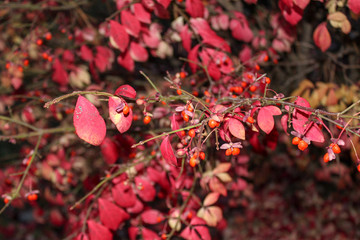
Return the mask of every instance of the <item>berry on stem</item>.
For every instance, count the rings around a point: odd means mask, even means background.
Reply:
[[[218,122],[213,119],[210,119],[208,123],[208,124],[210,128],[214,128],[218,126]]]
[[[206,156],[204,152],[200,152],[199,154],[199,158],[202,160],[206,160],[205,159]]]
[[[235,147],[236,148],[233,148],[231,153],[234,157],[235,156],[240,154],[240,149]]]
[[[330,154],[326,153],[323,158],[323,159],[325,163],[329,162],[329,155]]]
[[[232,153],[232,149],[230,148],[228,148],[225,153],[226,156],[230,156]]]
[[[334,144],[332,147],[332,151],[336,154],[342,153],[341,152],[341,150],[339,146],[337,145],[339,144]]]
[[[300,140],[299,144],[298,145],[298,149],[302,151],[304,151],[308,146],[308,142],[307,144],[304,140]]]
[[[145,116],[143,122],[145,123],[143,124],[147,124],[146,125],[150,123],[151,119],[151,117],[149,116]]]
[[[196,134],[196,133],[195,129],[190,129],[188,133],[188,135],[192,138],[194,138]]]
[[[301,139],[298,137],[294,137],[292,140],[292,144],[294,145],[298,145],[300,143]]]
[[[197,160],[195,156],[196,155],[192,156],[189,162],[189,163],[191,167],[195,167],[197,164]]]
[[[255,123],[254,122],[254,118],[250,116],[247,118],[247,122],[251,124]]]
[[[123,113],[124,115],[128,115],[128,114],[130,110],[129,106],[128,105],[124,105],[126,106],[123,108]]]

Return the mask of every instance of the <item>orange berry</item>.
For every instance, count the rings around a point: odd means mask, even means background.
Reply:
[[[159,224],[162,220],[162,217],[160,216],[159,215],[156,219],[156,220]]]
[[[332,151],[336,154],[342,153],[341,152],[341,151],[340,147],[336,144],[335,143],[332,147]]]
[[[266,62],[269,60],[269,56],[267,55],[265,55],[263,60]]]
[[[52,62],[53,59],[50,55],[47,60],[50,62]]]
[[[187,108],[187,109],[189,112],[193,112],[194,110],[193,106],[190,104],[189,104]]]
[[[210,91],[205,90],[207,91],[204,91],[204,95],[208,97],[210,97],[211,96],[209,92]]]
[[[323,158],[323,159],[325,163],[329,162],[329,155],[330,154],[326,153]]]
[[[336,125],[336,129],[337,128],[341,130],[344,128],[339,125]]]
[[[253,85],[252,86],[251,85],[249,89],[251,92],[255,92],[257,88],[257,87]]]
[[[247,118],[247,122],[251,124],[255,123],[254,122],[254,118],[250,116]]]
[[[179,89],[177,89],[177,94],[180,95],[182,94],[182,91]]]
[[[6,204],[9,202],[9,198],[5,197],[3,201],[4,201],[5,205]]]
[[[258,65],[256,65],[255,68],[258,72],[260,70],[260,66]]]
[[[11,65],[10,63],[6,63],[5,68],[8,69],[12,66]]]
[[[145,116],[143,122],[145,123],[143,124],[147,124],[146,125],[150,123],[151,119],[151,117],[149,116]]]
[[[357,169],[360,173],[360,164],[357,165]]]
[[[128,115],[130,110],[129,106],[128,105],[125,105],[124,109],[123,107],[123,113],[124,115]]]
[[[110,172],[109,174],[108,172],[106,175],[106,178],[110,178],[111,176]]]
[[[274,64],[278,64],[278,60],[276,59],[274,59],[273,62]]]
[[[161,235],[161,239],[166,240],[167,238],[166,234],[164,233]],[[178,1],[179,1],[180,0],[178,0]]]
[[[182,79],[186,77],[186,73],[182,71],[181,73],[180,71],[180,78],[182,78]]]
[[[231,153],[234,157],[235,156],[240,154],[240,149],[238,148],[233,148]]]
[[[18,70],[19,72],[23,72],[23,67],[22,66],[18,66]]]
[[[235,87],[232,87],[228,90],[231,92],[235,92]]]
[[[31,201],[36,201],[38,198],[37,194],[33,193],[31,195],[30,193],[27,197],[28,200]]]
[[[195,167],[197,163],[197,161],[195,157],[193,155],[193,158],[192,156],[189,162],[189,163],[191,167]]]
[[[206,160],[205,159],[206,156],[204,152],[200,152],[199,154],[199,158],[202,160]]]
[[[268,77],[266,77],[265,80],[266,84],[270,84],[271,82],[270,78]]]
[[[210,128],[214,128],[218,126],[217,120],[216,122],[214,119],[210,119],[208,123],[208,124]]]
[[[37,45],[40,46],[43,44],[43,40],[42,39],[38,39],[36,42]]]
[[[225,153],[226,156],[230,156],[232,153],[232,149],[230,148],[228,148]]]
[[[301,149],[299,150],[304,151],[308,146],[308,142],[307,144],[304,140],[300,140],[299,144],[298,145],[298,149]]]
[[[179,132],[181,133],[180,134],[181,136],[185,136],[186,134],[187,133],[183,130]]]
[[[45,51],[42,55],[43,59],[47,60],[49,56],[48,55]]]
[[[29,64],[29,60],[27,59],[26,58],[23,62],[24,67],[25,66],[28,66]]]
[[[188,122],[190,118],[189,117],[187,114],[184,114],[183,117],[184,121],[187,122]]]
[[[245,82],[241,82],[242,87],[246,87],[247,85],[247,83]],[[251,75],[250,74],[250,76],[251,76]]]
[[[46,32],[45,39],[49,41],[50,40],[52,39],[52,35],[49,31],[47,34]]]
[[[292,140],[292,144],[294,145],[298,145],[301,140],[299,137],[294,137]]]
[[[190,129],[188,133],[188,135],[192,138],[194,138],[196,134],[196,133],[195,129]]]
[[[192,92],[192,96],[193,95],[197,97],[199,95],[198,91],[193,90],[195,91]]]
[[[235,86],[237,87],[234,87],[234,91],[239,94],[243,92],[243,88],[239,86]]]

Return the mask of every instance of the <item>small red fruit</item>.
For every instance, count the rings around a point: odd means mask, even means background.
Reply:
[[[181,132],[180,130],[180,135],[184,137],[186,134],[186,133],[183,129]]]
[[[189,162],[189,163],[191,167],[195,167],[197,164],[197,160],[194,155],[193,158],[192,156]]]
[[[182,71],[181,73],[180,71],[180,78],[182,78],[182,79],[186,77],[186,73]]]
[[[27,196],[27,198],[30,202],[31,201],[36,201],[38,199],[38,195],[34,193],[30,194]]]
[[[143,122],[145,123],[143,124],[147,124],[146,125],[150,123],[151,119],[151,117],[149,116],[145,116]]]
[[[299,148],[302,152],[303,151],[308,147],[308,143],[307,143],[303,140],[301,140],[298,145],[298,150]]]
[[[194,110],[193,106],[190,104],[189,104],[187,108],[188,111],[193,112]]]
[[[240,149],[238,148],[233,148],[232,151],[232,155],[235,156],[240,154]]]
[[[7,197],[5,197],[3,201],[4,201],[5,205],[6,204],[9,202],[9,198]]]
[[[123,113],[124,115],[128,115],[130,110],[129,106],[128,105],[125,105],[124,109],[123,107]]]
[[[206,156],[204,152],[200,152],[199,154],[199,158],[202,160],[206,160],[205,159]]]
[[[271,82],[270,78],[268,77],[266,77],[265,80],[266,84],[270,84]]]
[[[247,118],[247,122],[251,124],[255,123],[254,122],[254,118],[250,116]]]
[[[167,238],[166,234],[164,232],[161,236],[161,239],[166,240]]]
[[[214,119],[210,119],[208,123],[208,124],[210,128],[214,128],[218,126],[217,120],[216,122]]]
[[[341,150],[339,146],[337,145],[339,144],[334,144],[332,147],[332,151],[336,154],[342,153],[341,152]]]
[[[195,129],[190,129],[188,133],[188,135],[192,138],[194,138],[196,134],[196,133]]]
[[[184,121],[187,122],[188,122],[190,118],[189,117],[187,114],[184,114],[183,117]]]
[[[49,31],[47,34],[46,32],[45,39],[49,41],[50,40],[52,39],[52,35]]]
[[[182,91],[179,89],[177,89],[177,94],[180,95],[182,94]]]
[[[294,145],[298,145],[301,140],[299,137],[294,137],[292,140],[292,144]]]
[[[255,68],[258,72],[260,70],[260,66],[258,65],[256,65]]]
[[[225,153],[226,156],[230,156],[232,153],[232,149],[230,148],[228,148]]]
[[[329,162],[329,155],[330,154],[326,153],[323,158],[323,159],[325,163]]]
[[[251,85],[249,89],[251,92],[255,92],[257,88],[257,87],[253,85],[252,86]]]
[[[43,44],[43,40],[42,39],[38,39],[36,42],[37,45],[40,46]]]
[[[267,55],[265,55],[263,60],[266,62],[269,60],[269,56]]]
[[[360,173],[360,164],[357,165],[357,169]]]

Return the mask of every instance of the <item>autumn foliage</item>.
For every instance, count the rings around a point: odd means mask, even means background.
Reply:
[[[51,1],[34,0],[30,1],[5,1],[0,4],[1,29],[0,44],[1,53],[0,70],[0,193],[2,197],[0,239],[69,239],[80,240],[145,239],[324,239],[356,239],[360,237],[358,232],[360,168],[359,83],[360,2],[356,0],[285,0],[269,1],[247,0],[239,1],[205,0],[159,0]]]

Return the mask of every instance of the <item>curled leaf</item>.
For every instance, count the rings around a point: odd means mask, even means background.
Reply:
[[[116,97],[110,97],[108,102],[109,106],[109,115],[111,120],[116,126],[119,132],[122,133],[126,132],[131,126],[133,118],[132,108],[129,108],[129,112],[126,116],[122,111],[120,112],[117,111],[118,107],[122,105],[124,100],[120,98]]]
[[[169,136],[166,136],[162,142],[160,148],[161,153],[165,160],[171,165],[177,166],[177,160],[170,142]]]

